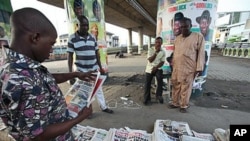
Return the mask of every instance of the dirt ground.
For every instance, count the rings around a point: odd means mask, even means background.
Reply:
[[[191,101],[194,105],[209,108],[217,108],[230,109],[248,112],[250,112],[249,104],[250,102],[250,83],[248,82],[230,81],[211,79],[207,79],[207,80],[204,86],[203,95],[196,97],[192,98]],[[128,78],[121,79],[116,76],[111,76],[107,82],[106,80],[104,87],[104,91],[108,91],[112,86],[113,85],[119,85],[123,88],[117,90],[119,91],[117,92],[112,92],[118,94],[116,95],[111,95],[109,96],[113,98],[111,99],[116,99],[121,96],[126,97],[130,97],[135,101],[141,104],[142,104],[143,98],[141,94],[143,94],[144,90],[143,85],[144,87],[145,78],[144,74],[134,74],[134,75]],[[153,88],[152,91],[154,90]]]
[[[196,97],[192,98],[191,101],[195,104],[193,105],[209,108],[217,108],[230,109],[248,112],[250,112],[249,104],[250,102],[250,83],[248,82],[231,81],[219,80],[211,79],[207,79],[206,84],[205,82],[204,88],[203,95]],[[117,96],[112,98],[114,98],[122,96],[128,96],[133,97],[132,99],[137,102],[141,104],[142,104],[142,95],[144,91],[143,87],[145,80],[145,76],[142,74],[135,74],[129,78],[119,79],[115,76],[111,76],[107,82],[105,82],[104,89],[104,91],[107,91],[113,85],[122,85],[120,86],[124,88],[123,89],[119,89],[118,95],[115,95]],[[132,89],[132,92],[128,91]]]

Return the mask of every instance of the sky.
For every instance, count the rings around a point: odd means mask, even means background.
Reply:
[[[63,34],[67,34],[68,32],[67,22],[66,11],[65,9],[60,8],[40,2],[36,0],[11,0],[13,10],[19,9],[25,7],[32,7],[39,10],[40,11],[47,16],[52,23],[53,23],[57,30],[58,34],[59,35]],[[217,12],[240,11],[250,11],[250,7],[248,6],[249,0],[219,0]],[[106,23],[106,31],[110,32],[118,36],[120,40],[120,44],[127,44],[128,33],[127,29],[122,28],[108,23]],[[135,40],[135,44],[138,44],[138,35],[136,32],[132,32],[133,40],[134,42]],[[236,4],[237,2],[237,6],[235,6]]]

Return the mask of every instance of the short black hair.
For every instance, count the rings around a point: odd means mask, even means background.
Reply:
[[[80,22],[85,19],[86,20],[89,22],[87,17],[83,15],[78,16],[77,18],[79,21]]]
[[[157,38],[156,36],[156,40],[161,39],[159,40],[163,41],[162,37],[158,36]]]
[[[185,22],[189,22],[191,26],[192,24],[192,20],[190,18],[184,17],[183,17],[180,22],[184,23]]]

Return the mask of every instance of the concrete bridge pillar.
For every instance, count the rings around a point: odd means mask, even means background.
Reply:
[[[127,53],[130,54],[132,53],[132,28],[128,28],[128,42],[127,49]]]
[[[141,53],[143,49],[143,27],[141,26],[139,27],[138,28],[138,33],[139,39],[138,50],[138,54],[142,54]]]

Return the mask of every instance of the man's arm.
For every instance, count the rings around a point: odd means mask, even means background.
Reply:
[[[156,57],[158,52],[154,51],[154,49],[153,48],[149,48],[148,53],[148,60],[151,64],[155,59]]]
[[[73,64],[73,53],[72,52],[68,52],[68,66],[69,72],[72,72],[73,68],[72,70]]]
[[[205,40],[203,36],[204,35],[200,35],[198,39],[198,43],[197,58],[197,62],[196,71],[196,75],[197,75],[202,72],[204,68],[202,67],[204,67],[205,59],[205,46],[204,48],[205,44]]]
[[[78,78],[82,80],[94,80],[94,76],[96,75],[92,74],[94,71],[90,71],[85,73],[83,72],[78,72],[62,73],[58,73],[52,74],[55,79],[57,83],[62,83],[68,80],[70,80],[77,77]]]
[[[148,61],[151,63],[154,61],[157,55],[156,51],[152,56],[148,58]]]

